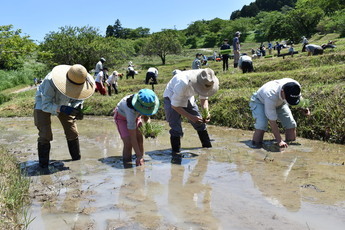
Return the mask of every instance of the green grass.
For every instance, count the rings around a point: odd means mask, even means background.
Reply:
[[[32,220],[29,215],[27,211],[27,206],[30,202],[28,198],[28,193],[30,181],[27,177],[23,176],[18,165],[16,158],[12,155],[1,148],[0,151],[0,206],[1,213],[0,218],[0,229],[26,229],[29,224]]]
[[[332,50],[326,49],[324,55],[308,57],[306,53],[301,53],[301,44],[296,44],[295,49],[300,52],[293,57],[289,56],[283,58],[274,56],[269,58],[254,59],[255,73],[242,74],[238,69],[234,70],[232,66],[232,60],[228,61],[231,69],[227,72],[222,72],[222,62],[209,61],[208,67],[214,70],[220,81],[220,89],[210,100],[211,124],[248,130],[253,130],[254,123],[248,105],[251,94],[268,81],[287,77],[295,79],[301,83],[303,97],[310,100],[311,118],[303,117],[297,108],[291,108],[298,123],[298,135],[302,137],[345,144],[345,116],[343,110],[345,106],[344,96],[345,78],[345,38],[337,38],[336,33],[328,35],[315,35],[309,42],[316,44],[326,43],[330,40],[336,40],[337,49]],[[144,81],[147,69],[152,66],[158,67],[159,72],[158,85],[155,85],[155,92],[160,97],[161,106],[157,114],[151,117],[155,119],[165,119],[162,96],[166,85],[171,78],[174,69],[190,69],[195,55],[200,49],[186,50],[180,55],[173,55],[167,56],[166,65],[162,65],[159,57],[150,57],[138,56],[132,60],[138,73],[134,79],[123,79],[119,81],[119,95],[103,96],[97,93],[85,101],[86,115],[111,115],[118,102],[126,95],[135,93],[144,88],[151,88],[150,84],[145,86]],[[0,106],[0,116],[31,116],[35,92],[31,91],[14,95],[7,92],[0,99],[4,101]],[[260,44],[251,42],[242,44],[242,52],[248,52]],[[213,49],[201,49],[206,55],[212,55]],[[125,73],[127,62],[116,71]],[[283,48],[282,53],[288,50]]]

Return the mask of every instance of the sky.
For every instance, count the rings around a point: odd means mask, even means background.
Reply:
[[[169,1],[163,0],[103,0],[99,1],[83,0],[0,0],[0,25],[13,25],[14,30],[21,29],[23,35],[27,35],[37,43],[44,41],[45,35],[51,32],[58,32],[60,27],[70,26],[77,27],[90,26],[98,29],[101,35],[105,35],[105,32],[108,25],[113,25],[118,18],[121,23],[122,27],[134,29],[141,27],[150,29],[150,33],[161,31],[163,29],[175,29],[180,30],[185,29],[194,22],[200,20],[210,20],[217,18],[228,20],[232,12],[240,9],[244,6],[256,0],[173,0]]]

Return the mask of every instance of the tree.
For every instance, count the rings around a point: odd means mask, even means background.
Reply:
[[[0,69],[16,69],[21,68],[24,63],[25,58],[33,53],[37,46],[28,36],[21,36],[21,30],[13,30],[13,25],[7,25],[3,26],[0,26]]]
[[[189,25],[186,30],[186,35],[188,36],[192,35],[197,36],[201,36],[207,32],[208,30],[208,26],[205,20],[197,21],[196,21]]]
[[[109,25],[108,26],[106,30],[106,37],[113,37],[115,35],[113,26]]]
[[[225,20],[217,18],[211,20],[207,22],[208,26],[208,30],[213,33],[217,33],[225,26],[226,22]]]
[[[218,41],[220,40],[218,36],[218,34],[214,33],[207,33],[204,37],[204,44],[203,46],[208,48],[212,48],[218,45]]]
[[[289,21],[286,23],[291,23],[293,26],[295,31],[299,36],[303,36],[310,37],[316,32],[316,27],[324,15],[324,11],[319,7],[315,6],[305,7],[297,7],[297,5],[295,10],[293,10],[289,11],[287,15]]]
[[[118,39],[114,37],[103,37],[99,35],[98,29],[91,27],[74,27],[66,26],[59,28],[61,30],[57,32],[51,32],[45,36],[45,41],[40,46],[40,50],[39,57],[41,61],[52,67],[59,64],[65,64],[72,65],[78,63],[84,65],[89,70],[93,69],[97,61],[102,57],[107,59],[106,66],[111,66],[118,65],[126,59],[134,55],[133,41],[129,40]]]
[[[230,17],[230,20],[234,20],[241,17],[241,11],[239,10],[235,10],[237,11],[233,11]]]
[[[166,56],[170,54],[178,54],[181,52],[182,48],[180,35],[181,36],[178,31],[174,30],[164,30],[161,32],[155,33],[150,36],[149,40],[143,49],[143,54],[148,56],[157,55],[161,58],[162,64],[165,65],[166,63]]]
[[[118,18],[115,22],[115,24],[113,26],[114,36],[117,38],[123,38],[123,28],[119,19]]]
[[[252,17],[256,16],[259,12],[260,10],[256,4],[255,3],[251,3],[247,6],[248,5],[243,6],[243,8],[241,10],[241,17]]]

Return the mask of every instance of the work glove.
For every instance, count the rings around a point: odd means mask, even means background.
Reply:
[[[68,115],[76,116],[79,112],[78,109],[73,108],[73,107],[62,105],[60,108],[60,112],[64,113]]]
[[[84,116],[82,108],[82,104],[78,104],[80,105],[76,108],[78,112],[75,116],[75,119],[78,120],[83,120],[83,116]]]

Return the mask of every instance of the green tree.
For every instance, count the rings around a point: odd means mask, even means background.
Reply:
[[[114,34],[114,30],[113,26],[109,25],[108,26],[106,30],[106,37],[112,37],[116,34]]]
[[[288,12],[287,17],[288,15],[287,23],[289,23],[294,27],[295,33],[301,36],[311,37],[316,31],[316,27],[324,15],[324,12],[320,7],[311,5],[309,7],[307,6],[297,5],[295,9]]]
[[[204,37],[204,43],[203,47],[212,48],[216,46],[218,46],[218,41],[220,40],[218,34],[214,33],[207,33]]]
[[[117,38],[123,38],[123,28],[119,19],[118,18],[115,22],[115,24],[113,26],[114,36]]]
[[[345,9],[341,9],[343,10],[336,11],[332,16],[326,16],[320,20],[319,24],[317,26],[317,30],[323,33],[335,33],[335,32],[339,33],[341,37],[344,37],[345,35],[345,26],[344,28],[345,22]]]
[[[273,11],[269,12],[261,11],[255,18],[256,22],[255,39],[257,42],[261,42],[270,41],[281,39],[291,39],[293,38],[295,33],[294,32],[293,28],[291,28],[289,23],[285,23],[289,20],[288,19],[287,15],[277,11]]]
[[[196,36],[201,36],[205,34],[209,29],[208,28],[207,22],[204,20],[198,20],[200,21],[196,21],[189,25],[186,30],[186,35],[189,36],[193,35]]]
[[[251,3],[247,6],[248,5],[243,6],[243,8],[241,10],[241,17],[252,17],[256,16],[259,12],[260,10],[256,4],[255,3]]]
[[[208,28],[209,32],[216,33],[217,33],[226,25],[226,21],[222,19],[216,18],[211,20],[206,24],[208,24]]]
[[[0,26],[0,69],[17,69],[22,67],[26,58],[32,54],[38,46],[27,36],[21,36],[21,29],[13,30],[13,25],[6,25],[4,26]]]
[[[133,41],[129,40],[127,41],[113,37],[103,37],[99,35],[98,29],[91,27],[73,27],[68,26],[64,27],[61,27],[59,32],[51,32],[45,36],[45,41],[40,46],[40,51],[39,56],[41,61],[48,64],[51,67],[60,64],[68,64],[70,65],[78,63],[84,65],[89,70],[93,69],[100,57],[103,57],[107,59],[106,65],[109,67],[120,64],[120,63],[134,54]]]
[[[220,34],[219,37],[221,40],[219,44],[220,45],[225,37],[231,40],[234,37],[235,33],[235,32],[240,31],[241,33],[240,41],[243,42],[246,38],[248,30],[249,31],[253,30],[254,25],[253,21],[254,22],[253,18],[239,18],[237,19],[228,21],[225,26],[219,33]]]
[[[163,30],[162,32],[154,33],[150,36],[149,40],[143,49],[143,54],[149,56],[156,55],[160,57],[163,65],[167,64],[166,63],[166,56],[170,54],[177,54],[181,53],[182,47],[181,38],[182,40],[181,35],[178,31],[174,30]]]

